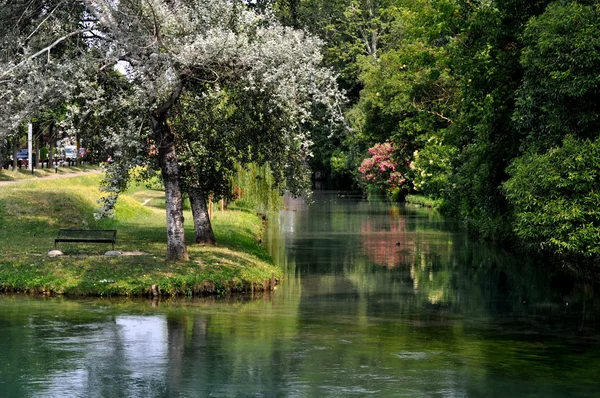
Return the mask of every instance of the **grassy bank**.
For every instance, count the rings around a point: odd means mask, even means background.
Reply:
[[[439,210],[443,203],[442,199],[434,199],[419,195],[408,195],[404,198],[406,203],[415,205],[434,209]]]
[[[216,212],[212,223],[219,245],[215,247],[188,245],[190,261],[165,262],[166,244],[164,197],[162,192],[141,187],[133,188],[119,199],[115,220],[94,221],[93,215],[100,193],[97,189],[101,175],[86,175],[67,179],[40,179],[2,187],[0,191],[0,291],[76,295],[127,295],[134,296],[150,294],[152,285],[159,286],[162,295],[197,295],[262,290],[265,280],[281,279],[281,271],[272,265],[269,255],[258,243],[263,225],[256,215],[236,211]],[[58,228],[109,228],[118,230],[116,249],[125,255],[118,257],[107,257],[103,255],[111,246],[103,244],[59,244],[65,256],[49,257],[47,252],[52,249]],[[193,242],[193,229],[191,213],[186,213],[187,226],[186,233],[188,242]]]

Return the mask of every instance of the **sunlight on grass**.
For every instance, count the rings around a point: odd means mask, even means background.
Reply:
[[[138,295],[149,294],[151,285],[159,286],[163,294],[178,295],[191,295],[212,293],[225,294],[230,291],[261,290],[265,279],[281,279],[281,271],[273,266],[267,251],[258,244],[263,226],[255,215],[238,211],[215,212],[213,226],[218,242],[218,247],[188,245],[190,261],[165,262],[166,240],[164,193],[137,185],[121,196],[115,211],[115,219],[96,221],[93,216],[101,194],[98,188],[102,175],[94,174],[65,179],[39,179],[2,187],[0,197],[0,291],[16,291],[87,295]],[[59,228],[118,229],[116,250],[136,254],[114,258],[102,256],[111,246],[104,244],[71,244],[59,243],[59,248],[67,255],[53,258],[46,255],[54,246],[54,239]],[[193,237],[193,223],[188,222],[186,233],[191,243]],[[191,213],[185,212],[186,220],[192,220]]]
[[[91,166],[84,165],[77,167],[74,166],[70,167],[46,168],[40,169],[34,169],[33,174],[31,170],[24,169],[10,170],[6,170],[0,169],[0,181],[32,180],[44,177],[59,175],[65,175],[98,170],[98,166]]]

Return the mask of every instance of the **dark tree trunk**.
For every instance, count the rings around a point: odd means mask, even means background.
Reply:
[[[195,243],[215,245],[216,242],[212,228],[205,197],[201,189],[193,188],[189,188],[188,193],[193,215],[195,231]]]
[[[4,168],[5,164],[5,155],[7,147],[6,143],[5,138],[0,138],[0,170],[2,170]]]
[[[158,148],[159,162],[165,187],[166,201],[167,229],[167,252],[166,256],[167,260],[185,260],[189,259],[186,248],[185,242],[183,210],[182,195],[179,177],[179,168],[176,155],[174,141],[174,135],[167,123],[165,114],[157,112],[152,114],[152,125],[153,131]]]
[[[18,161],[17,157],[18,149],[18,138],[17,136],[13,136],[12,141],[13,139],[13,170],[16,170],[18,167]]]
[[[39,142],[40,136],[39,134],[34,136],[34,142],[35,160],[33,163],[36,169],[40,169],[40,149]]]
[[[50,168],[54,166],[54,151],[56,139],[54,129],[54,123],[51,123],[49,127],[49,144],[48,163],[48,167]]]
[[[80,134],[76,133],[76,137],[75,141],[76,145],[76,165],[77,167],[81,166],[80,147],[80,140],[79,135]]]

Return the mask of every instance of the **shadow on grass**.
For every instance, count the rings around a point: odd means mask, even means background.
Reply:
[[[34,169],[33,174],[31,170],[24,169],[10,170],[0,170],[0,181],[11,181],[28,180],[59,175],[80,173],[93,170],[97,170],[98,166],[73,166],[69,167],[47,168]]]

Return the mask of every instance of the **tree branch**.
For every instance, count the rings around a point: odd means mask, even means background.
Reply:
[[[448,122],[448,124],[453,124],[453,120],[445,116],[441,113],[433,111],[427,110],[424,111],[428,113],[434,115]]]
[[[15,25],[15,27],[18,26],[18,25],[24,17],[26,13],[29,9],[29,7],[33,5],[34,1],[32,0],[27,4],[26,8],[23,11],[21,15],[17,21]]]
[[[174,105],[180,96],[184,88],[187,77],[186,75],[180,75],[179,82],[169,97],[169,99],[157,108],[153,113],[159,118],[163,117]]]
[[[147,0],[147,3],[151,11],[153,18],[154,31],[154,35],[156,42],[160,45],[158,46],[162,47],[162,42],[160,34],[160,28],[155,11],[150,2]]]
[[[414,101],[414,99],[411,101],[413,106],[416,110],[420,112],[423,111],[430,114],[438,117],[445,121],[449,124],[453,124],[453,120],[443,115],[442,113],[426,109],[425,108],[418,105],[416,101]]]
[[[38,30],[52,15],[63,3],[64,5],[64,1],[61,1],[48,15],[34,30],[25,40],[26,43]]]
[[[81,29],[83,30],[78,30],[70,33],[59,38],[52,43],[48,46],[40,50],[34,54],[28,57],[13,67],[2,73],[2,76],[6,76],[14,70],[22,66],[35,58],[48,52],[63,41],[73,36],[84,33],[89,31],[89,29]]]

